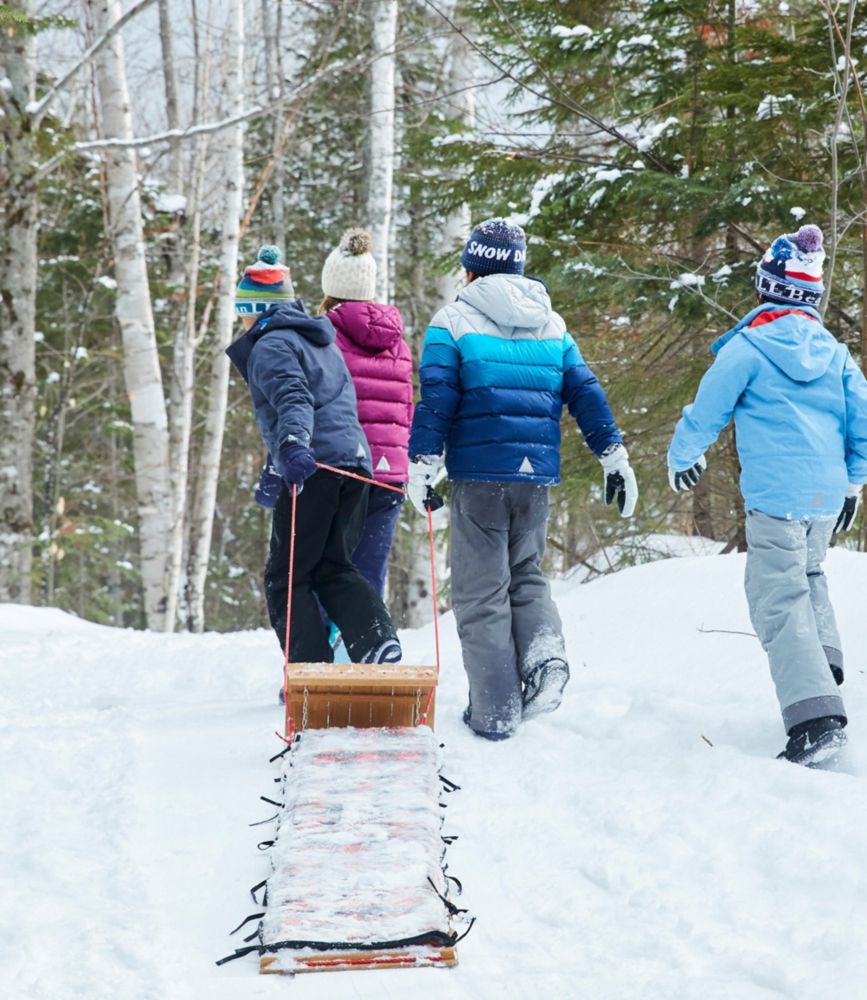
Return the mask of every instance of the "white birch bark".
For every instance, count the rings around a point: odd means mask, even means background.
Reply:
[[[173,25],[168,0],[159,0],[159,24],[166,105],[167,122],[169,130],[177,130],[180,126],[180,120],[177,73],[174,56]],[[183,190],[183,160],[181,144],[177,140],[171,144],[170,176],[170,186],[173,193],[180,194]]]
[[[272,0],[261,0],[263,30],[265,50],[265,67],[267,98],[270,101],[282,97],[285,91],[280,44],[282,25],[282,4],[273,5]],[[271,218],[272,230],[270,240],[285,254],[287,237],[285,211],[285,166],[282,154],[277,154],[270,183]],[[272,140],[276,149],[280,141],[281,123],[280,116],[274,115],[272,126]],[[273,22],[270,14],[273,7]]]
[[[135,155],[130,149],[112,148],[105,152],[108,206],[117,285],[115,314],[121,330],[124,358],[124,375],[132,413],[136,492],[138,501],[142,583],[147,627],[158,631],[172,626],[165,616],[168,608],[167,571],[172,511],[167,418],[147,273],[143,227]],[[119,32],[98,53],[94,61],[100,101],[102,132],[107,137],[132,138],[133,133],[122,38]],[[120,0],[85,0],[97,36],[106,32],[121,15]]]
[[[33,535],[32,496],[35,381],[35,306],[37,267],[37,202],[35,133],[30,130],[26,108],[35,96],[35,36],[10,21],[0,29],[0,144],[0,601],[30,603]],[[12,6],[27,18],[34,14],[34,4],[29,1]]]
[[[377,301],[388,302],[391,296],[389,248],[393,195],[393,179],[395,155],[395,64],[394,49],[396,40],[398,7],[397,0],[375,0],[371,4],[372,32],[374,61],[371,67],[370,96],[370,163],[367,204],[367,218],[374,245],[373,253],[377,263]]]
[[[449,103],[458,118],[463,131],[469,132],[474,129],[476,121],[476,96],[474,88],[478,81],[478,60],[463,34],[454,34],[450,40],[446,56],[446,69],[443,90],[450,94]],[[442,251],[453,252],[457,244],[469,236],[471,222],[469,205],[464,204],[446,218],[442,233]],[[457,258],[453,272],[439,275],[437,279],[437,291],[440,304],[454,300],[463,279]]]
[[[187,623],[189,630],[199,632],[204,629],[205,585],[209,560],[227,402],[229,363],[225,351],[232,339],[235,320],[234,299],[238,262],[238,249],[243,192],[243,147],[244,125],[240,123],[225,133],[223,142],[225,174],[220,262],[220,284],[217,305],[213,355],[209,380],[208,408],[196,479],[197,485],[191,522],[186,592]],[[240,111],[243,106],[244,0],[230,0],[227,17],[227,35],[229,42],[226,70],[226,92],[231,106],[229,113]]]

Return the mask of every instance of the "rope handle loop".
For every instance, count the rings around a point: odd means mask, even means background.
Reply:
[[[284,655],[284,695],[287,739],[291,741],[296,731],[289,700],[289,658],[291,623],[291,615],[298,487],[292,484],[292,499],[286,633]],[[427,511],[431,572],[433,613],[437,678],[441,667],[436,570],[432,510],[436,509],[433,504],[426,504]],[[317,468],[401,494],[406,496],[408,490],[343,469],[326,464],[316,462]],[[433,685],[424,710],[419,717],[420,724],[426,724],[435,692]]]

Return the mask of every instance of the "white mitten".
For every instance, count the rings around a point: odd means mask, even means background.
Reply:
[[[622,444],[615,444],[606,449],[600,459],[603,469],[605,504],[610,505],[615,498],[621,516],[625,518],[632,517],[639,494],[635,475],[629,463],[628,452]]]
[[[441,463],[440,457],[436,455],[421,455],[410,461],[407,491],[410,501],[418,512],[426,518],[431,495],[440,500],[439,507],[443,503],[434,491],[434,484],[437,480]]]

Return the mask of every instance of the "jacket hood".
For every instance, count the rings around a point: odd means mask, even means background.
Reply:
[[[498,273],[477,278],[459,292],[458,299],[477,309],[499,326],[523,329],[537,329],[545,325],[552,313],[550,298],[543,282],[522,275]]]
[[[365,301],[347,301],[330,310],[327,316],[337,331],[355,344],[372,353],[379,353],[392,347],[403,338],[404,326],[400,312],[395,306]]]
[[[227,355],[243,377],[247,381],[247,366],[251,350],[261,337],[270,332],[281,329],[292,330],[318,346],[326,346],[335,341],[335,331],[329,319],[325,316],[313,317],[306,313],[302,300],[298,299],[290,302],[282,302],[273,306],[247,331],[226,349]]]
[[[714,354],[737,333],[741,334],[788,377],[798,382],[811,382],[823,376],[834,358],[839,342],[823,327],[819,313],[811,307],[800,304],[795,308],[774,303],[765,303],[749,313],[734,327],[716,341],[711,348]],[[771,314],[759,326],[750,326],[762,313]]]

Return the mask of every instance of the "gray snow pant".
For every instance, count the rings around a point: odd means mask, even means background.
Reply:
[[[842,668],[841,644],[822,566],[835,522],[827,518],[799,521],[780,519],[753,510],[747,512],[746,533],[748,547],[745,580],[745,587],[752,623],[767,654],[787,734],[796,724],[827,716],[837,716],[846,721],[845,709],[830,669],[831,664]]]
[[[477,731],[511,733],[517,728],[522,716],[522,684],[542,662],[555,658],[566,661],[560,618],[541,567],[545,548],[548,517],[548,487],[528,483],[457,481],[452,483],[451,530],[451,577],[452,599],[469,686],[471,710],[470,727]]]

